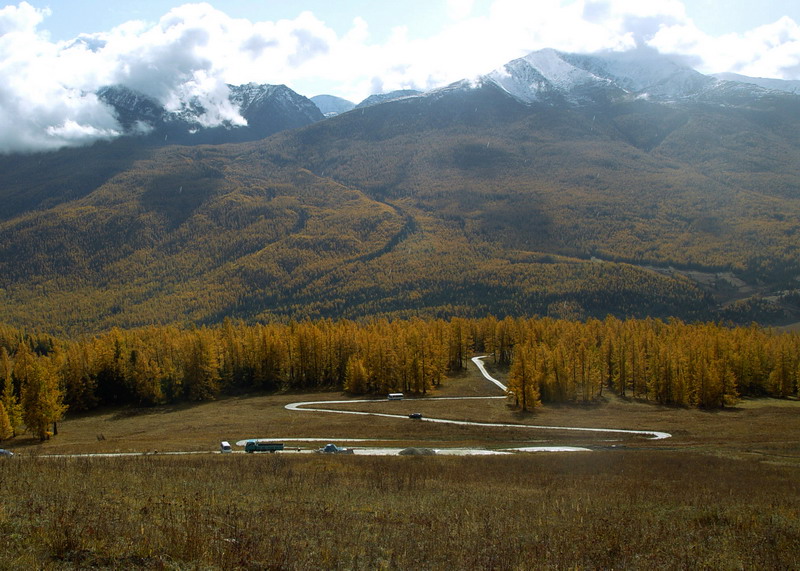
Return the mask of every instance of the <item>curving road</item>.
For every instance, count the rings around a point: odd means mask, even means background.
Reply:
[[[505,392],[507,391],[507,386],[502,383],[498,380],[489,375],[482,360],[487,356],[478,356],[471,358],[472,362],[476,365],[481,372],[484,377]]]
[[[529,425],[505,423],[493,423],[444,419],[423,417],[417,421],[469,426],[546,430],[577,431],[600,433],[638,435],[647,437],[652,440],[670,438],[672,434],[656,431],[575,427]],[[358,411],[349,411],[332,408],[315,408],[339,404],[364,403],[376,403],[379,399],[362,399],[360,400],[316,401],[298,402],[289,404],[284,407],[293,411],[359,415],[408,419],[408,415]],[[563,452],[590,451],[590,448],[566,446],[536,446],[495,450],[467,449],[436,449],[436,454],[447,455],[472,455],[505,454],[516,452]],[[207,451],[189,451],[153,452],[57,454],[44,454],[34,456],[38,458],[91,457],[109,457],[163,455],[209,454]],[[390,455],[397,454],[403,449],[399,448],[367,447],[357,449],[356,453],[363,455]],[[472,359],[484,377],[505,393],[507,389],[506,385],[491,376],[487,371],[482,360],[486,356],[479,356]],[[342,442],[370,442],[376,439],[273,438],[269,440],[305,442],[336,440]],[[484,396],[482,397],[427,397],[414,399],[414,402],[426,400],[439,401],[446,400],[505,399],[507,396]],[[313,452],[313,450],[287,449],[286,452]],[[243,447],[248,440],[241,440],[235,444]],[[379,441],[386,442],[386,438]]]
[[[620,429],[550,426],[503,423],[492,423],[423,417],[420,421],[447,424],[501,428],[571,431],[616,434],[640,435],[652,440],[658,440],[672,437],[669,433],[657,431]],[[298,402],[287,404],[285,408],[292,411],[315,412],[372,416],[391,418],[409,418],[404,414],[394,414],[359,411],[348,411],[331,408],[315,408],[321,406],[327,407],[338,404],[367,403],[375,403],[377,399],[363,399],[359,400],[317,401]],[[482,361],[486,356],[473,357],[472,360],[487,380],[505,392],[507,388],[504,384],[489,375]],[[415,402],[427,400],[442,401],[440,400],[502,399],[506,396],[486,397],[425,397],[414,399]]]

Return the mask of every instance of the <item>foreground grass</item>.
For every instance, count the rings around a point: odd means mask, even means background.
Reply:
[[[613,569],[798,569],[800,561],[800,402],[767,400],[745,401],[734,409],[714,412],[661,407],[608,397],[599,405],[547,407],[529,415],[516,412],[502,400],[373,402],[342,407],[403,414],[419,410],[427,416],[523,424],[665,430],[674,435],[667,440],[535,430],[453,426],[398,419],[287,411],[283,405],[294,401],[342,399],[339,393],[253,395],[190,406],[111,410],[67,418],[56,437],[42,445],[24,436],[2,444],[18,454],[0,462],[0,569],[121,568],[172,569]],[[587,453],[472,457],[398,457],[218,454],[75,458],[44,455],[80,452],[215,450],[222,439],[233,441],[249,437],[378,438],[400,445],[505,447],[529,444],[587,444],[609,449]],[[480,376],[468,374],[450,381],[437,392],[443,396],[497,395]]]
[[[535,568],[794,569],[800,567],[800,495],[797,468],[660,450],[635,450],[562,455],[526,455],[473,458],[443,457],[330,457],[295,455],[252,455],[150,456],[115,458],[15,458],[0,464],[0,568],[280,569],[531,569]]]

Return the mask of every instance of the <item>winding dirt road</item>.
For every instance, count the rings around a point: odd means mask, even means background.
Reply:
[[[492,423],[424,417],[420,421],[446,424],[500,428],[511,428],[541,430],[548,430],[571,431],[616,434],[641,435],[651,440],[670,439],[671,434],[659,431],[620,429],[553,426],[532,425],[503,423]],[[389,418],[409,418],[404,414],[395,414],[360,411],[339,410],[335,408],[327,408],[332,405],[341,404],[366,403],[376,403],[375,399],[323,401],[311,401],[291,403],[284,407],[289,410],[303,412],[313,412],[373,416]],[[505,392],[507,388],[503,383],[489,375],[482,361],[486,356],[479,356],[471,359],[487,380]],[[414,399],[416,402],[428,400],[434,401],[451,400],[503,399],[507,396],[487,396],[485,397],[425,397]]]
[[[549,426],[503,423],[493,423],[424,417],[414,421],[493,428],[511,428],[525,430],[553,430],[616,434],[639,435],[651,440],[669,439],[672,435],[665,432],[642,430]],[[380,402],[376,399],[363,399],[359,400],[317,401],[296,402],[288,404],[284,407],[290,411],[358,415],[408,419],[408,415],[360,411],[341,410],[329,407],[339,404],[370,403]],[[435,454],[448,455],[473,455],[506,454],[518,452],[562,452],[591,451],[590,448],[566,446],[535,446],[496,450],[490,450],[475,448],[435,448]],[[55,454],[37,456],[41,458],[145,456],[155,454],[155,452],[131,452],[121,453]],[[320,438],[280,438],[274,437],[269,439],[290,442],[327,442],[332,441],[360,443],[378,442],[374,439]],[[400,453],[403,448],[371,447],[367,446],[355,449],[355,454],[366,455],[395,455]],[[507,387],[488,373],[483,363],[484,355],[471,359],[485,378],[506,394]],[[456,397],[427,397],[414,399],[414,402],[425,401],[506,399],[502,396]],[[161,455],[208,454],[202,451],[176,451],[157,453]],[[286,452],[313,452],[313,450],[287,447]],[[247,440],[242,440],[235,443],[243,448]],[[385,443],[387,439],[380,439]]]

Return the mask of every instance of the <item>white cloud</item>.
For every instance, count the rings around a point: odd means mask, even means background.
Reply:
[[[208,111],[199,121],[207,125],[244,121],[227,100],[227,84],[282,83],[308,96],[326,92],[359,101],[377,89],[432,88],[488,72],[519,56],[547,47],[576,52],[630,49],[641,45],[684,56],[704,72],[728,71],[768,77],[800,79],[800,26],[788,17],[742,34],[715,37],[704,33],[691,21],[681,0],[645,2],[638,0],[538,0],[534,2],[495,0],[486,14],[477,16],[473,0],[446,0],[449,19],[437,35],[415,38],[407,27],[397,26],[387,40],[377,43],[371,40],[368,22],[356,16],[346,33],[337,33],[309,11],[291,20],[257,22],[233,18],[205,3],[187,4],[174,8],[153,25],[133,20],[103,33],[84,35],[67,42],[52,42],[42,29],[51,13],[24,2],[0,9],[0,152],[57,148],[116,136],[121,129],[109,110],[92,93],[104,85],[123,84],[153,97],[175,110],[196,97]]]
[[[37,10],[25,1],[16,6],[11,5],[0,9],[0,36],[5,36],[9,34],[34,34],[36,28],[42,21],[44,17],[50,15],[50,9]]]
[[[756,77],[768,77],[788,79],[800,79],[800,26],[790,18],[784,17],[774,23],[758,27],[743,34],[730,34],[715,38],[704,34],[699,30],[691,26],[665,30],[654,38],[651,45],[663,52],[669,53],[692,54],[697,57],[699,70],[706,72],[728,71]]]
[[[25,2],[15,6],[9,6],[0,10],[0,120],[0,152],[29,151],[44,149],[52,149],[118,135],[118,125],[108,108],[99,102],[95,96],[82,89],[81,81],[73,82],[68,68],[81,60],[82,47],[66,55],[43,35],[37,31],[37,27],[49,11],[37,10]]]
[[[454,20],[459,20],[467,18],[472,12],[474,4],[474,0],[447,0],[447,12],[449,17]]]

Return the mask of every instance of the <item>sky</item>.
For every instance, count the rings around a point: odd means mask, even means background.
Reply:
[[[756,77],[800,79],[800,2],[796,0],[316,0],[218,0],[184,3],[173,0],[138,0],[132,3],[103,0],[30,0],[5,4],[0,10],[0,153],[54,149],[119,136],[120,127],[110,110],[93,93],[103,85],[122,84],[155,98],[172,110],[194,96],[209,110],[203,119],[208,125],[243,120],[227,101],[227,84],[259,83],[284,84],[303,95],[333,94],[357,103],[373,93],[402,89],[426,90],[491,72],[513,59],[542,48],[583,53],[648,47],[680,57],[702,73],[733,72]]]

